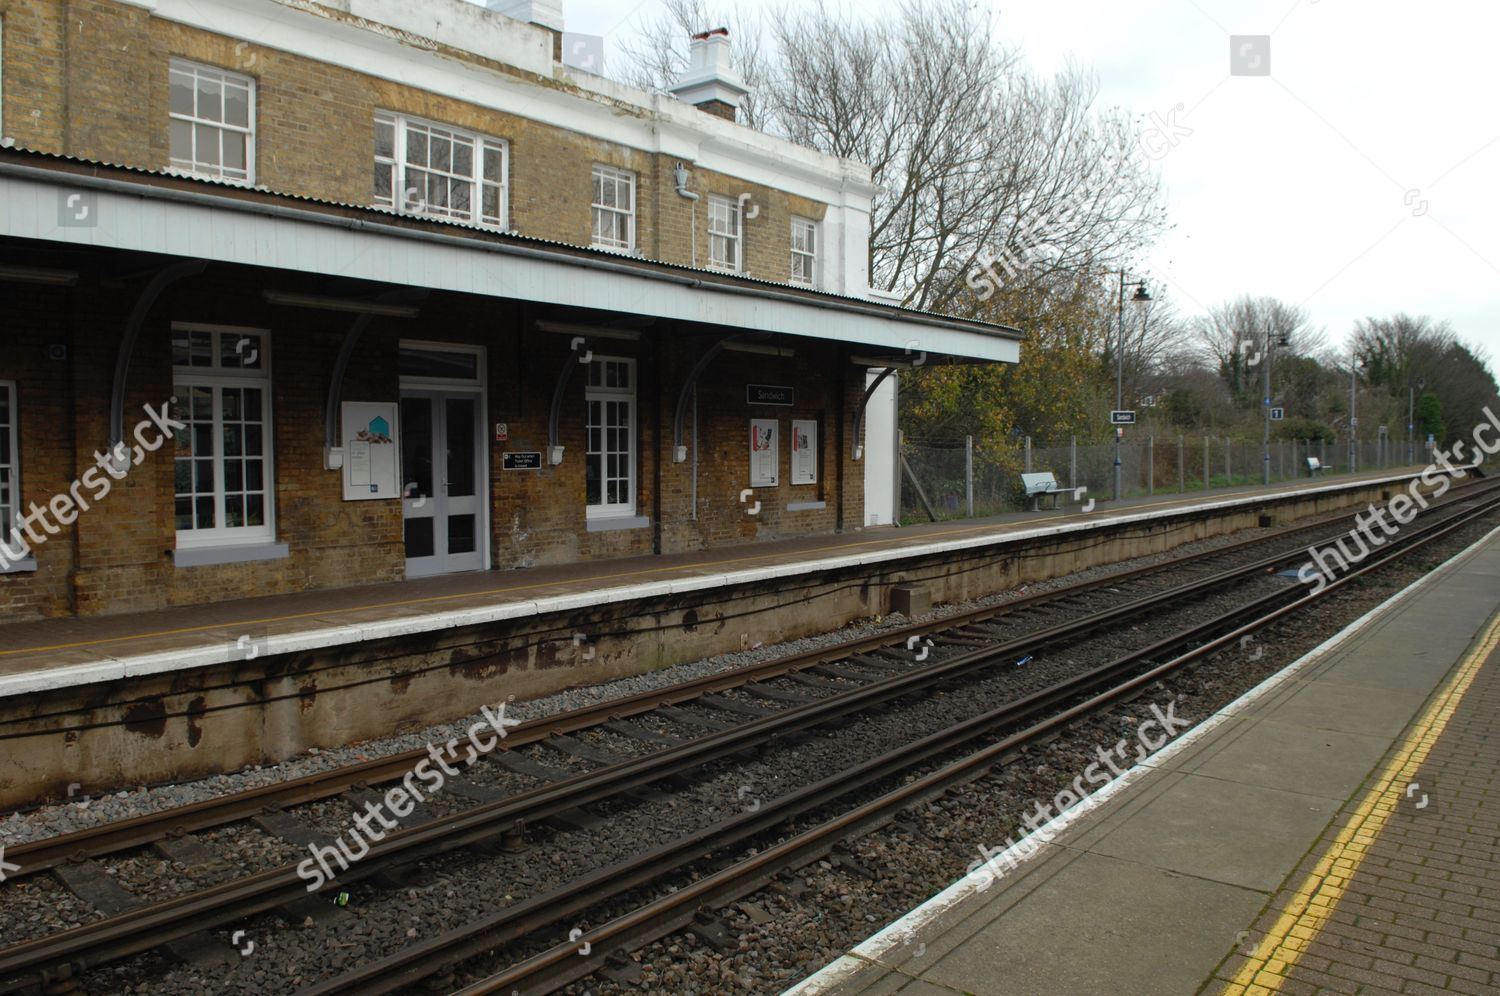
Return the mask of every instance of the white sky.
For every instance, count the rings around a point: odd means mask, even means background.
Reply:
[[[1357,318],[1407,312],[1451,320],[1462,337],[1486,351],[1493,369],[1500,365],[1500,263],[1500,4],[1488,0],[1151,0],[1021,0],[1003,4],[990,0],[1002,39],[1021,45],[1032,68],[1051,73],[1069,57],[1094,67],[1101,83],[1099,105],[1127,107],[1145,127],[1181,104],[1176,121],[1193,130],[1159,159],[1174,227],[1144,265],[1153,280],[1167,281],[1184,312],[1190,315],[1243,292],[1266,294],[1304,305],[1335,342],[1346,337]],[[606,74],[636,22],[659,11],[658,0],[563,0],[568,30],[606,36]],[[1230,35],[1270,35],[1270,76],[1232,76]],[[844,0],[850,8],[881,17],[895,8],[895,0]],[[767,0],[739,0],[744,10],[768,9]]]

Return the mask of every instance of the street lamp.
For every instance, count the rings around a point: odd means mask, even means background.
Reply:
[[[1272,385],[1272,378],[1274,347],[1278,345],[1287,348],[1291,344],[1289,335],[1285,333],[1276,336],[1268,326],[1266,333],[1266,344],[1263,359],[1265,365],[1264,376],[1263,417],[1264,424],[1263,447],[1263,483],[1268,486],[1271,482],[1271,458],[1270,454],[1271,412],[1273,402]]]
[[[1425,378],[1419,378],[1414,385],[1409,382],[1409,392],[1408,445],[1408,466],[1415,464],[1414,443],[1414,406],[1415,390],[1425,390],[1426,383]]]
[[[1116,360],[1117,378],[1116,410],[1123,410],[1123,369],[1125,342],[1124,311],[1125,289],[1127,285],[1126,272],[1122,269],[1119,274],[1120,286],[1118,301],[1118,317],[1119,327],[1118,344]],[[1122,471],[1121,450],[1124,428],[1116,425],[1113,499],[1118,502],[1122,496]],[[1145,280],[1132,282],[1136,289],[1131,301],[1138,312],[1143,312],[1146,305],[1151,299]]]

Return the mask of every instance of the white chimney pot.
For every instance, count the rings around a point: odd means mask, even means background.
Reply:
[[[691,42],[689,68],[681,79],[669,92],[682,101],[695,105],[717,101],[736,109],[749,90],[733,67],[732,56],[727,29],[720,28],[693,37]]]

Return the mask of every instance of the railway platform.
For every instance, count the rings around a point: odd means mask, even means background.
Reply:
[[[969,875],[792,989],[787,994],[1096,993],[1492,993],[1500,990],[1500,656],[1500,529],[1404,590],[1103,789],[1107,801],[1075,810],[1048,827],[1047,844],[994,879]]]
[[[0,625],[0,698],[23,693],[219,663],[273,653],[309,651],[429,630],[441,630],[658,595],[709,589],[855,566],[894,563],[928,555],[1196,513],[1242,508],[1293,495],[1332,495],[1357,487],[1406,480],[1412,475],[1387,471],[1323,480],[1102,503],[1088,513],[1078,507],[847,533],[731,546],[689,554],[635,557],[501,572],[479,572],[105,616],[57,618]]]
[[[97,617],[53,619],[0,626],[0,732],[22,760],[10,780],[0,780],[0,806],[62,796],[75,784],[98,787],[165,782],[221,772],[443,722],[505,698],[525,699],[677,664],[822,634],[859,619],[925,612],[926,604],[958,604],[1039,581],[1170,551],[1186,543],[1380,503],[1416,475],[1408,470],[1188,496],[1158,497],[1083,509],[760,543],[693,553],[470,574]]]

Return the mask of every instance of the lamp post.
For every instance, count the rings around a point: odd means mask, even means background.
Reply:
[[[1415,390],[1421,389],[1425,390],[1426,380],[1420,377],[1414,385],[1409,383],[1409,392],[1408,445],[1408,465],[1415,464],[1414,443],[1414,406]]]
[[[1354,474],[1357,469],[1357,428],[1358,424],[1357,409],[1357,356],[1355,344],[1351,343],[1350,386],[1350,433],[1348,446],[1349,472]]]
[[[1264,377],[1263,418],[1264,424],[1263,447],[1263,483],[1267,485],[1271,484],[1271,459],[1269,446],[1271,431],[1271,411],[1273,403],[1272,380],[1274,349],[1277,345],[1285,347],[1292,345],[1287,334],[1276,335],[1271,328],[1266,328],[1266,342],[1263,360],[1265,366]]]
[[[1116,361],[1117,373],[1117,381],[1116,410],[1123,410],[1123,371],[1125,340],[1124,313],[1125,291],[1127,284],[1127,273],[1122,269],[1119,274],[1120,285],[1118,299],[1118,324],[1119,328]],[[1122,496],[1122,472],[1121,449],[1124,430],[1122,426],[1115,426],[1115,450],[1113,498],[1118,502]],[[1138,311],[1142,311],[1151,298],[1144,280],[1131,282],[1137,288],[1131,299]]]

